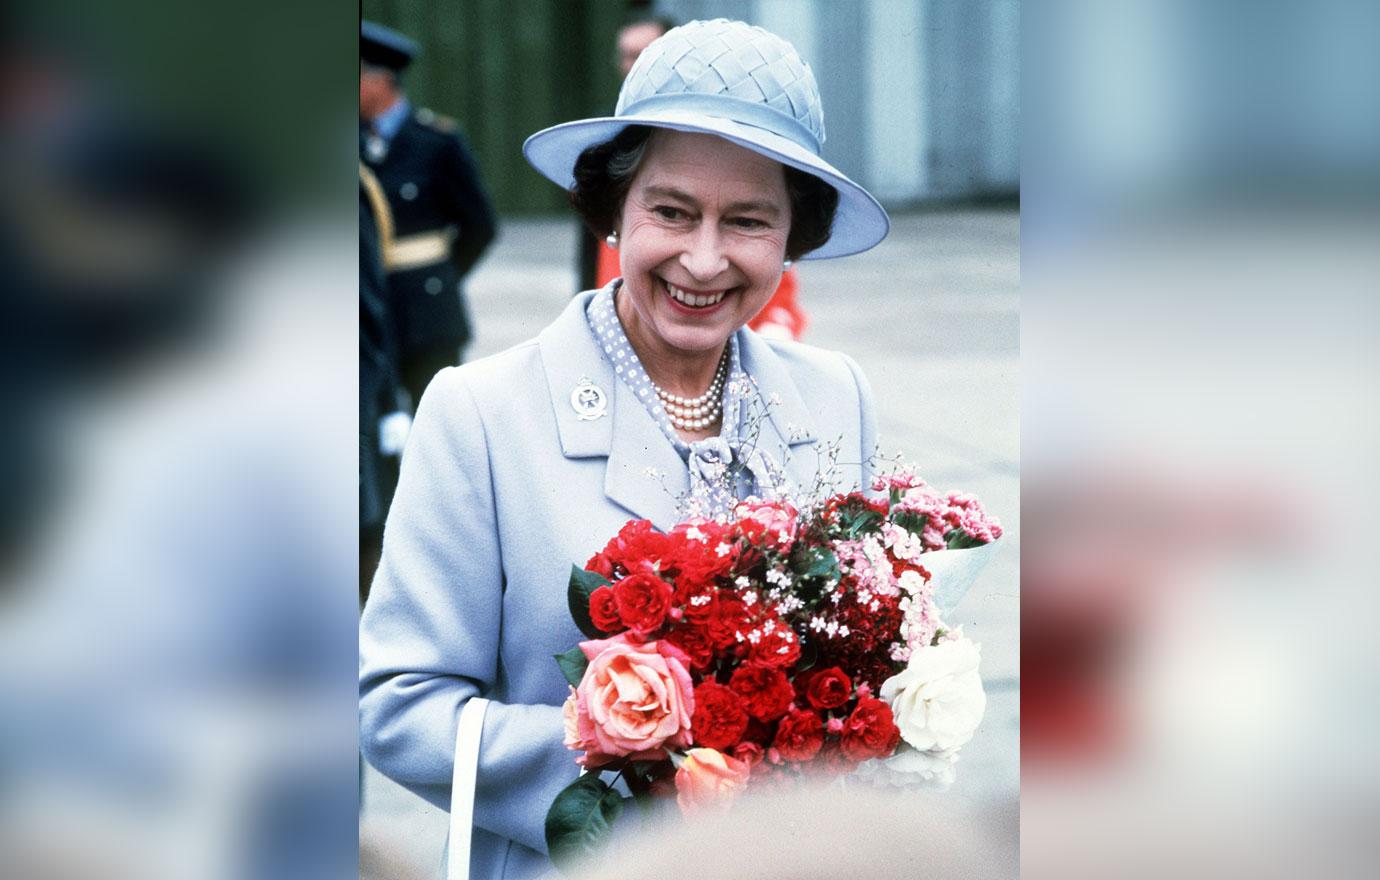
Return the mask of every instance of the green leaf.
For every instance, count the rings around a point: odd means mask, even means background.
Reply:
[[[863,508],[844,513],[841,517],[840,523],[845,529],[849,539],[855,539],[864,533],[874,531],[878,528],[882,520],[882,514],[870,508]]]
[[[608,586],[609,582],[599,574],[582,569],[573,565],[568,590],[568,606],[574,621],[582,633],[593,640],[606,635],[595,627],[590,616],[590,597],[595,590],[602,586]]]
[[[801,578],[830,578],[837,573],[838,565],[838,559],[832,551],[822,547],[808,547],[796,562],[796,570]]]
[[[581,649],[577,646],[564,653],[553,655],[566,679],[572,686],[579,687],[588,664],[588,660]]]
[[[892,516],[892,522],[917,537],[921,535],[928,521],[928,515],[912,511],[899,511]]]
[[[955,528],[945,534],[946,549],[967,549],[979,546],[983,546],[985,542],[971,536],[959,528]]]
[[[808,604],[818,599],[826,591],[838,582],[840,575],[837,557],[831,551],[824,547],[806,545],[802,543],[798,545],[790,560],[790,567],[797,577],[797,582],[794,591],[799,598]]]
[[[545,824],[545,836],[551,860],[564,873],[569,873],[578,867],[581,860],[600,851],[608,842],[612,827],[623,811],[625,799],[600,778],[598,773],[589,773],[578,778],[559,793],[547,813]]]
[[[807,576],[828,578],[835,572],[838,566],[837,558],[831,550],[826,550],[818,553],[807,571]]]

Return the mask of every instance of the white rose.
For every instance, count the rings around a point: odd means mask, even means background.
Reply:
[[[971,739],[984,714],[986,700],[978,667],[980,659],[979,647],[966,638],[959,637],[915,650],[906,669],[885,681],[880,688],[880,698],[889,703],[903,739],[919,751],[953,751]]]
[[[957,752],[944,750],[923,752],[903,748],[890,758],[869,760],[859,766],[856,775],[860,780],[880,786],[891,786],[905,788],[921,788],[946,789],[952,784],[956,776],[954,766],[957,760]]]

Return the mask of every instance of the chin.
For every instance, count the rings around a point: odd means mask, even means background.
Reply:
[[[673,331],[663,336],[664,341],[671,347],[677,350],[689,353],[701,353],[714,352],[725,344],[732,333],[677,332]]]
[[[668,320],[661,321],[656,324],[656,329],[663,342],[674,349],[687,352],[704,352],[711,351],[723,345],[739,325],[728,326],[717,321],[710,325],[696,325],[677,320],[673,316]]]

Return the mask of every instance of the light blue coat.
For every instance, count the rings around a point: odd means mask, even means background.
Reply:
[[[567,610],[566,592],[571,563],[583,565],[630,518],[646,518],[665,530],[678,520],[674,496],[688,488],[688,469],[628,386],[615,377],[585,319],[591,291],[577,297],[538,338],[491,357],[438,373],[420,403],[385,531],[382,560],[360,623],[360,732],[363,755],[380,771],[440,807],[448,809],[458,714],[466,699],[477,694],[490,697],[479,760],[471,877],[533,877],[549,869],[543,832],[545,814],[556,793],[578,775],[573,754],[564,748],[561,706],[569,690],[553,658],[582,639]],[[845,482],[865,480],[876,437],[871,392],[855,363],[843,355],[788,342],[767,341],[744,328],[738,332],[742,365],[766,397],[779,396],[759,440],[802,488],[812,486],[825,444],[838,441]],[[569,398],[585,377],[610,395],[606,416],[582,422]],[[646,476],[649,466],[666,475],[664,481]]]

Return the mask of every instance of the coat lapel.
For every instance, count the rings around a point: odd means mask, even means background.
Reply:
[[[557,320],[537,337],[563,453],[568,458],[606,457],[605,496],[627,511],[630,518],[648,519],[664,531],[676,524],[678,497],[688,491],[688,473],[684,463],[627,384],[617,377],[587,323],[586,308],[596,292],[587,292],[575,298]],[[570,397],[586,379],[609,397],[606,413],[595,419],[582,419]],[[658,476],[648,475],[651,468]]]
[[[779,463],[784,465],[788,475],[798,490],[809,490],[817,475],[819,462],[812,449],[818,440],[816,421],[785,364],[767,342],[750,330],[744,329],[738,332],[741,362],[744,371],[755,380],[760,399],[753,409],[760,413],[765,409],[767,414],[761,429],[759,445]]]
[[[559,318],[538,336],[538,342],[563,453],[568,459],[607,457],[604,490],[608,499],[626,510],[631,518],[647,519],[664,531],[679,521],[678,503],[689,487],[687,467],[630,387],[615,375],[587,322],[586,309],[596,292],[586,292],[573,299]],[[746,328],[738,333],[742,367],[756,382],[760,402],[752,408],[761,416],[759,446],[785,468],[798,489],[810,489],[817,474],[819,461],[809,448],[818,442],[816,422],[784,362],[766,342]],[[605,413],[596,419],[582,419],[571,398],[577,387],[586,382],[600,389],[610,399]]]
[[[615,429],[605,477],[605,493],[608,498],[626,509],[635,517],[649,520],[661,530],[668,530],[679,521],[678,503],[689,489],[688,467],[627,383],[617,381],[614,393],[614,415]]]
[[[586,292],[574,298],[558,318],[538,335],[538,344],[563,454],[568,458],[607,457],[613,436],[612,397],[615,376],[588,325],[585,310],[594,293]],[[586,380],[607,395],[610,405],[602,417],[583,420],[572,401],[572,394]]]

